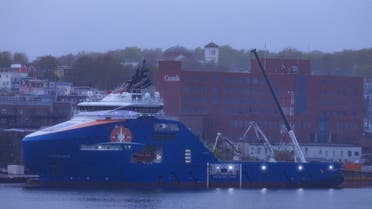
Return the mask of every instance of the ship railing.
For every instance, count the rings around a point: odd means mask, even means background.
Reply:
[[[80,117],[94,117],[100,119],[108,119],[106,118],[115,119],[124,119],[122,118],[129,119],[135,119],[139,117],[145,116],[149,116],[158,117],[164,116],[164,114],[162,111],[155,113],[142,113],[133,111],[125,110],[109,110],[109,112],[107,111],[81,112],[76,116]]]

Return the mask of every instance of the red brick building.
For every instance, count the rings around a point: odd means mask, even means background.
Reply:
[[[215,72],[195,71],[199,69],[182,69],[182,63],[177,61],[160,61],[157,76],[156,86],[164,99],[166,115],[176,116],[196,133],[208,140],[214,139],[217,132],[221,132],[232,139],[237,139],[242,136],[250,121],[255,120],[272,142],[288,141],[283,123],[255,59],[251,61],[251,72],[244,73],[230,72]],[[363,130],[363,79],[356,77],[332,76],[319,76],[310,74],[310,64],[309,60],[265,59],[263,62],[282,106],[300,142],[341,143],[351,143],[362,136]]]

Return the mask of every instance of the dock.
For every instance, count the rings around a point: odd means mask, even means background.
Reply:
[[[37,178],[40,176],[36,175],[18,174],[0,174],[0,183],[24,183],[28,180],[32,178]]]

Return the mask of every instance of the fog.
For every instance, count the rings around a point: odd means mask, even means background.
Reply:
[[[60,1],[38,0],[1,0],[0,7],[0,51],[24,52],[32,59],[38,56],[49,54],[56,56],[83,51],[104,51],[132,46],[144,48],[160,48],[164,49],[176,45],[180,45],[190,48],[202,47],[208,42],[213,41],[220,45],[228,44],[235,48],[247,49],[252,48],[265,48],[274,52],[290,46],[304,51],[319,50],[329,52],[339,51],[345,49],[356,49],[372,47],[372,30],[370,25],[372,21],[372,1],[322,0],[303,1],[287,0],[280,1],[272,0],[249,1],[243,0],[228,1],[196,0],[159,0],[155,1],[141,0],[132,1],[126,0],[109,0],[105,1],[95,0],[66,0]]]

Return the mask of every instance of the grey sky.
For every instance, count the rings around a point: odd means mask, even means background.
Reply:
[[[293,0],[220,0],[113,0],[0,0],[0,51],[8,50],[12,52],[24,52],[32,59],[38,56],[49,54],[57,56],[69,53],[76,53],[80,51],[104,51],[132,46],[137,46],[143,48],[166,48],[176,45],[180,45],[190,48],[194,48],[205,45],[209,40],[221,45],[227,44],[239,49],[264,48],[265,42],[268,50],[277,51],[287,47],[292,47],[304,50],[338,51],[345,49],[356,49],[372,47],[372,1],[362,0],[358,1],[336,0],[311,0],[307,1]]]

